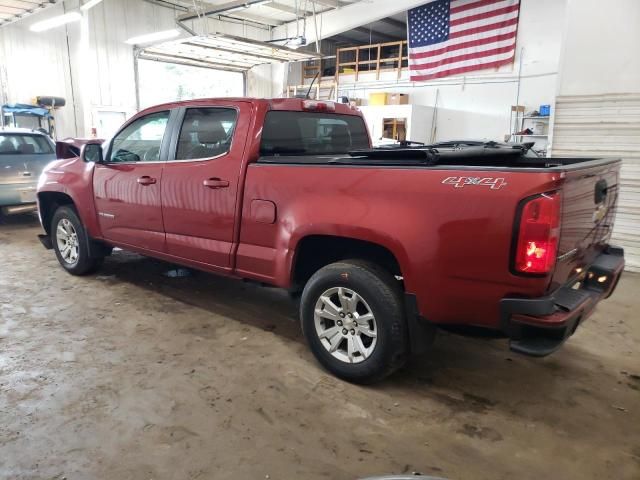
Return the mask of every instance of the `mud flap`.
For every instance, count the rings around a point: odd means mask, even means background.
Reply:
[[[437,332],[437,328],[419,315],[416,296],[408,293],[405,296],[405,309],[409,334],[410,352],[414,355],[421,355],[426,353],[431,345],[434,341]]]

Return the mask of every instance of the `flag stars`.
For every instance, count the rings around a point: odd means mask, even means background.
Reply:
[[[435,0],[423,6],[410,10],[408,15],[410,47],[417,47],[429,45],[448,40],[449,30],[449,18],[450,0]]]

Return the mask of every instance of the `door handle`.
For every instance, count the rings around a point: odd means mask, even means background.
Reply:
[[[141,185],[146,186],[154,184],[158,181],[154,178],[147,176],[142,176],[137,179],[137,183]]]
[[[211,178],[203,181],[203,186],[213,189],[225,188],[229,187],[229,181],[223,180],[219,178]]]

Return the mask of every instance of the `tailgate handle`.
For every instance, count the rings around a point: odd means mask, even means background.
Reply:
[[[602,179],[595,183],[594,200],[596,204],[602,203],[605,199],[607,195],[608,186],[606,180]]]

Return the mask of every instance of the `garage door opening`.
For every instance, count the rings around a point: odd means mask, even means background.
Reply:
[[[148,60],[138,59],[139,100],[141,109],[161,103],[199,98],[224,97],[239,97],[244,95],[244,77],[243,73]]]

